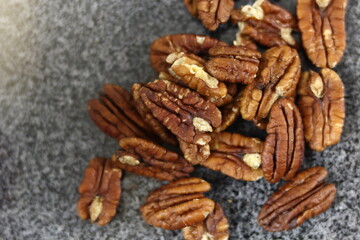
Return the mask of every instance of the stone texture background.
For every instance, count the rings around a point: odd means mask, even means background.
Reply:
[[[156,77],[148,62],[149,46],[153,40],[165,34],[182,33],[210,34],[187,13],[180,0],[139,0],[75,1],[69,0],[57,1],[35,0],[0,0],[0,223],[0,239],[182,239],[180,231],[167,231],[151,227],[142,221],[139,209],[149,191],[161,185],[160,182],[126,173],[123,182],[123,195],[117,215],[109,225],[102,228],[79,219],[76,214],[77,188],[89,159],[95,156],[109,156],[117,147],[116,141],[102,134],[93,124],[87,114],[87,100],[97,96],[104,83],[116,83],[129,87],[132,83],[149,81]],[[360,149],[360,96],[360,53],[360,2],[352,0],[348,3],[347,16],[348,46],[343,61],[335,68],[345,82],[347,115],[341,142],[321,153],[307,151],[303,167],[322,165],[329,170],[328,181],[335,183],[338,189],[335,203],[327,212],[305,223],[300,227],[288,232],[268,233],[256,224],[257,213],[267,198],[280,184],[272,185],[264,181],[252,182],[236,181],[218,173],[199,168],[194,175],[202,177],[213,184],[213,190],[207,195],[222,204],[230,221],[231,239],[359,239],[360,205],[359,189],[360,185],[359,169]],[[231,129],[250,135],[263,137],[264,133],[240,121]],[[231,43],[234,37],[235,28],[225,26],[211,35]],[[275,1],[294,12],[296,0]]]

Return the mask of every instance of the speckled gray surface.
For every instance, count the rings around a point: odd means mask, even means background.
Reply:
[[[86,107],[87,100],[96,96],[104,83],[118,83],[128,87],[135,81],[150,81],[155,75],[148,62],[148,48],[152,41],[161,35],[184,32],[203,34],[207,33],[201,25],[186,12],[181,0],[134,0],[80,1],[0,0],[0,211],[0,239],[182,239],[180,231],[167,231],[151,227],[142,221],[139,209],[149,191],[161,185],[158,181],[129,174],[125,175],[123,182],[123,195],[117,215],[109,225],[102,228],[79,219],[76,214],[77,188],[89,159],[95,156],[109,156],[116,148],[116,142],[103,134],[94,126],[87,114]],[[341,142],[321,153],[307,151],[303,167],[321,165],[330,170],[328,180],[337,186],[338,192],[333,206],[327,211],[292,231],[279,233],[268,233],[256,224],[257,214],[261,206],[278,184],[272,185],[264,181],[252,182],[236,181],[210,170],[198,169],[195,174],[213,183],[213,190],[207,195],[222,204],[230,221],[231,239],[359,239],[360,205],[359,187],[360,131],[360,59],[360,2],[355,0],[349,0],[347,16],[348,46],[343,60],[336,69],[343,79],[346,87],[346,98],[347,116]],[[213,36],[222,35],[222,39],[231,43],[235,29],[228,30],[224,28]],[[239,122],[237,130],[250,134],[249,125]],[[294,11],[295,1],[276,1]],[[251,135],[262,135],[258,130]]]

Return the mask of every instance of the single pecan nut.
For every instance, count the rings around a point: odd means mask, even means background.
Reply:
[[[178,178],[189,177],[189,175],[194,169],[192,165],[179,155],[148,140],[137,138],[124,138],[119,141],[120,150],[113,154],[112,160],[117,167],[136,174],[154,178],[161,180],[172,181]]]
[[[209,191],[211,187],[210,184],[203,180],[198,178],[183,178],[168,184],[150,193],[146,200],[146,204],[141,207],[142,216],[145,221],[151,225],[165,229],[170,230],[182,229],[182,228],[200,223],[205,220],[210,213],[214,211],[215,205],[214,201],[204,197],[203,192]]]
[[[156,118],[175,135],[184,142],[203,146],[209,143],[211,139],[210,132],[221,124],[221,113],[215,105],[209,101],[202,98],[198,93],[165,80],[155,80],[140,89],[140,95],[144,103]]]
[[[297,10],[298,24],[302,38],[302,43],[307,55],[313,64],[319,67],[325,68],[326,67],[334,68],[343,56],[346,45],[345,14],[347,0],[299,0],[297,3]]]
[[[317,151],[322,151],[327,147],[335,144],[340,141],[345,115],[344,92],[344,86],[339,76],[331,69],[326,68],[321,70],[319,74],[315,72],[311,71],[303,73],[298,88],[298,99],[297,104],[303,119],[305,140],[309,143],[310,148]]]
[[[177,145],[178,143],[175,136],[166,128],[152,115],[150,110],[146,107],[141,98],[139,92],[142,86],[141,84],[136,83],[132,85],[132,92],[136,109],[140,115],[144,120],[151,128],[155,135],[156,134],[163,141],[168,143],[172,145]]]
[[[235,45],[245,46],[248,45],[252,46],[251,42],[249,38],[265,46],[270,47],[284,45],[297,46],[295,39],[291,36],[292,31],[297,28],[296,18],[292,14],[282,7],[272,4],[266,0],[258,0],[252,5],[247,5],[236,10],[232,10],[231,15],[232,22],[238,24],[239,30],[236,36]]]
[[[204,64],[197,59],[193,57],[187,56],[182,52],[178,53],[177,52],[169,55],[166,60],[170,64],[172,64],[169,69],[169,73],[180,82],[184,85],[196,91],[200,94],[207,97],[214,98],[221,98],[225,97],[227,93],[227,89],[225,83],[221,82],[215,78],[211,76],[208,72],[204,70]]]
[[[332,184],[327,184],[323,182],[327,175],[327,171],[321,167],[313,167],[300,172],[288,182],[278,189],[266,202],[259,213],[258,218],[258,223],[267,231],[275,232],[280,231],[289,230],[301,225],[304,221],[325,211],[330,207],[335,197],[336,187]]]
[[[110,159],[98,158],[94,158],[89,162],[89,166],[85,171],[82,181],[78,188],[80,195],[77,205],[77,211],[79,216],[83,219],[90,219],[93,224],[96,220],[97,224],[102,226],[108,223],[115,216],[121,194],[121,184],[122,170],[113,167]]]
[[[223,210],[220,204],[216,203],[214,211],[208,215],[206,219],[201,223],[196,225],[183,228],[182,231],[185,240],[202,240],[206,239],[211,240],[209,239],[216,240],[227,240],[229,237],[229,225],[226,217],[223,212]]]
[[[150,61],[153,68],[158,72],[167,72],[171,65],[166,62],[168,55],[174,52],[180,52],[196,54],[207,54],[209,49],[214,46],[219,45],[225,45],[227,44],[218,40],[207,36],[191,34],[176,34],[174,35],[167,35],[157,39],[153,42],[150,48]]]
[[[231,11],[234,7],[234,0],[196,0],[196,5],[198,17],[206,28],[212,31],[216,30],[221,23],[225,23],[229,20]]]
[[[256,138],[246,137],[235,133],[221,132],[212,137],[211,148],[211,154],[209,158],[201,164],[204,166],[215,171],[219,171],[233,178],[248,181],[254,181],[262,178],[263,174],[261,167],[260,169],[261,159],[260,154],[263,148],[263,142]]]
[[[244,84],[250,84],[254,79],[258,70],[259,62],[261,55],[258,51],[239,46],[216,46],[209,49],[210,60],[206,62],[206,70],[214,77],[222,81],[243,83]]]
[[[140,137],[149,138],[153,136],[150,129],[140,116],[135,107],[131,94],[125,89],[119,86],[107,84],[104,87],[104,92],[99,99],[93,99],[88,102],[88,113],[93,121],[103,132],[112,137],[118,139],[125,137]]]
[[[271,109],[269,122],[266,128],[267,135],[261,157],[262,159],[262,169],[264,173],[264,178],[268,181],[272,183],[278,182],[282,177],[285,181],[291,179],[296,173],[300,167],[304,156],[304,143],[302,119],[299,111],[293,102],[285,98],[284,98],[277,101]]]

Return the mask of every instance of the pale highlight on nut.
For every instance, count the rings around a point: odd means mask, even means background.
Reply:
[[[121,163],[133,166],[135,166],[141,163],[140,162],[138,159],[137,159],[131,156],[127,155],[123,156],[118,158],[118,159]]]
[[[329,5],[332,0],[316,0],[317,5],[322,9],[324,9]]]
[[[252,5],[247,5],[243,7],[242,6],[241,12],[247,16],[249,17],[253,17],[259,20],[262,20],[264,17],[264,12],[261,6],[264,0],[258,0]]]
[[[214,236],[207,232],[205,232],[202,236],[201,240],[215,240]]]
[[[184,56],[184,53],[182,52],[174,52],[170,54],[166,57],[166,62],[170,64],[172,64],[178,59]]]
[[[196,36],[196,42],[200,44],[203,44],[205,40],[205,37],[203,36]]]
[[[294,46],[296,43],[296,42],[292,35],[291,36],[292,30],[292,28],[281,28],[281,38],[284,40],[290,45]]]
[[[96,220],[99,216],[102,211],[102,198],[98,196],[96,196],[94,200],[92,202],[89,209],[90,216],[91,222],[95,222]]]
[[[261,155],[258,153],[249,153],[244,155],[243,160],[248,166],[254,169],[258,169],[260,167],[261,163]]]
[[[311,90],[317,98],[322,98],[324,94],[324,84],[320,76],[315,77],[317,78],[311,78],[310,81],[310,88]]]
[[[241,34],[243,31],[245,27],[246,23],[244,22],[239,22],[237,23],[238,27],[238,31],[235,36],[236,36],[236,40],[233,41],[233,45],[237,46],[241,46],[243,41],[242,40]]]
[[[205,120],[201,118],[197,117],[196,116],[193,120],[193,124],[196,130],[198,130],[204,132],[212,132],[213,130],[213,129],[209,123]]]

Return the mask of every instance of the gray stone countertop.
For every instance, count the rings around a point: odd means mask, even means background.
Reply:
[[[200,23],[189,15],[180,0],[107,0],[79,1],[65,0],[61,1],[31,0],[0,0],[0,222],[0,239],[182,239],[181,231],[167,231],[149,226],[141,218],[139,209],[149,191],[161,185],[159,181],[126,173],[123,182],[123,194],[117,215],[108,225],[101,227],[82,220],[76,215],[77,189],[89,160],[95,156],[110,156],[117,147],[116,141],[102,134],[91,121],[87,113],[87,101],[97,96],[104,83],[120,84],[128,88],[133,83],[150,81],[156,76],[149,63],[149,47],[153,40],[166,34],[183,33],[209,34]],[[349,0],[346,19],[348,36],[345,56],[335,70],[343,79],[346,90],[346,119],[341,142],[320,153],[308,150],[302,168],[320,165],[328,169],[329,175],[327,181],[335,184],[338,190],[334,204],[328,211],[306,222],[302,226],[288,232],[266,233],[257,223],[257,213],[270,194],[282,183],[273,185],[262,180],[255,182],[236,181],[219,173],[198,167],[194,175],[201,177],[212,183],[213,190],[206,195],[222,204],[230,223],[231,239],[360,239],[359,225],[360,221],[360,169],[360,146],[359,142],[360,132],[360,1]],[[264,134],[247,123],[240,121],[231,130],[254,136],[264,136]],[[211,34],[229,43],[234,39],[235,27],[222,27],[218,32]],[[295,0],[289,1],[284,0],[275,2],[295,12]]]

